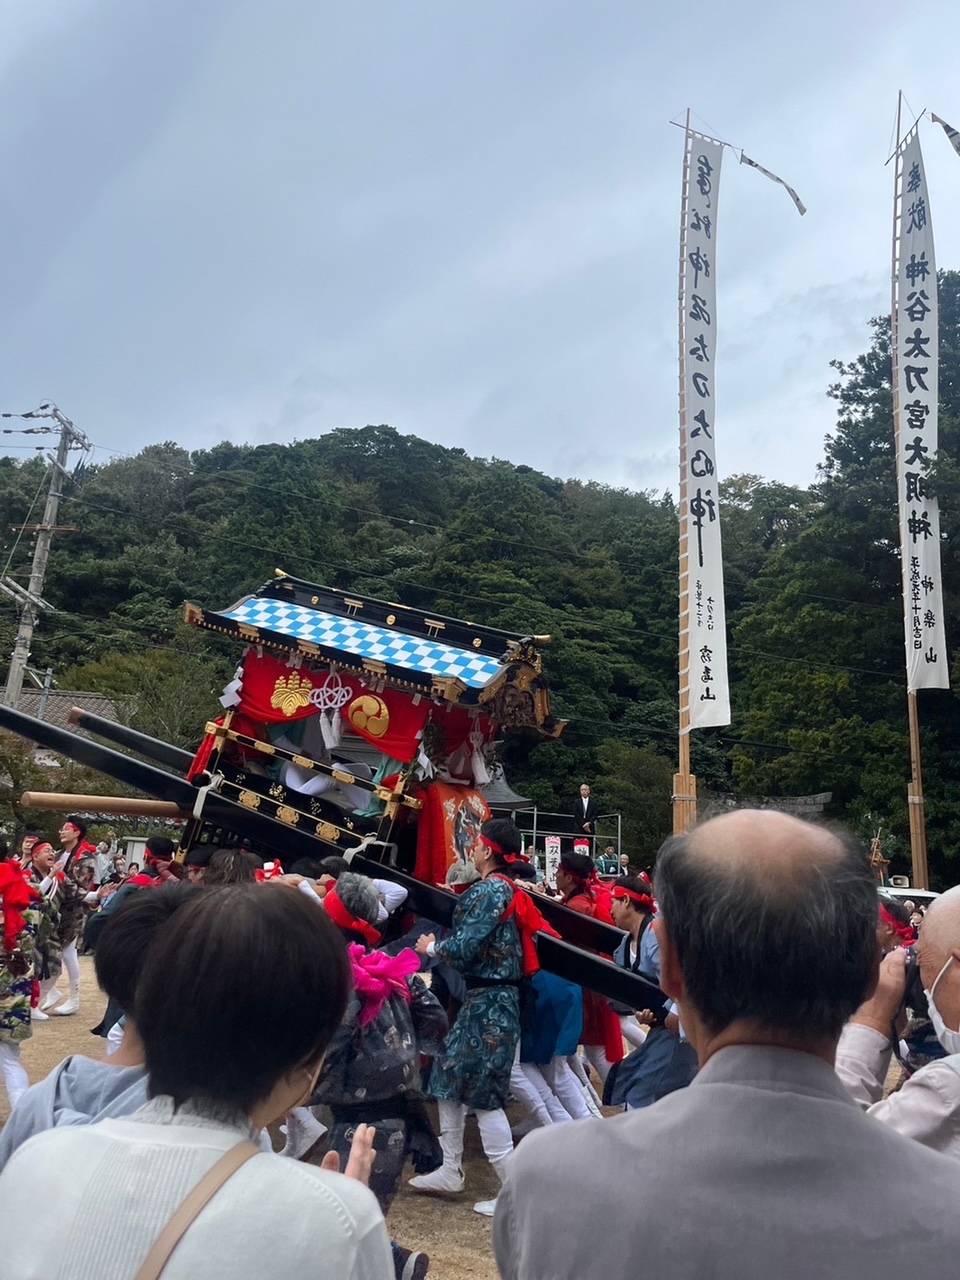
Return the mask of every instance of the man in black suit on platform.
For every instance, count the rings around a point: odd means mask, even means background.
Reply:
[[[575,803],[575,819],[576,833],[578,837],[582,834],[591,837],[595,837],[595,830],[599,809],[597,803],[592,797],[590,786],[582,783],[579,790],[579,796]]]

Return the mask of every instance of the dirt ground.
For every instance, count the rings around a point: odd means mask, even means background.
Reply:
[[[391,1233],[400,1244],[425,1250],[431,1257],[430,1280],[496,1280],[497,1274],[491,1250],[491,1221],[472,1212],[474,1202],[495,1195],[495,1177],[481,1155],[474,1120],[468,1120],[466,1156],[467,1189],[462,1195],[449,1200],[417,1195],[404,1188],[390,1210],[389,1225]],[[64,1058],[76,1053],[97,1057],[102,1056],[103,1040],[90,1035],[89,1029],[99,1022],[106,1004],[95,983],[92,957],[81,957],[81,1008],[79,1014],[34,1024],[33,1034],[23,1047],[23,1061],[32,1083],[40,1079]],[[8,1115],[5,1095],[0,1089],[0,1122]],[[413,1175],[409,1166],[405,1178]]]

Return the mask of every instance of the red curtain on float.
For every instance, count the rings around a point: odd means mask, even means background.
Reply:
[[[243,660],[240,696],[231,727],[240,732],[261,737],[264,725],[297,721],[320,713],[322,709],[313,699],[314,691],[323,689],[330,677],[327,673],[289,667],[283,660],[250,650]],[[433,705],[426,696],[416,705],[412,696],[388,689],[375,693],[358,678],[339,673],[333,679],[349,694],[340,709],[344,725],[387,755],[404,763],[411,763],[419,752],[419,738]],[[213,748],[213,738],[209,735],[200,746],[188,776],[193,777],[205,768]]]

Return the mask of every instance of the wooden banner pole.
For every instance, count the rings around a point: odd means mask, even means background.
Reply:
[[[914,888],[929,889],[924,795],[923,791],[921,747],[917,695],[915,691],[909,691],[907,696],[911,765],[911,782],[908,788],[908,807],[910,832],[912,872],[911,881]]]
[[[903,545],[903,526],[899,511],[901,445],[899,380],[900,364],[899,337],[899,294],[900,238],[903,211],[900,207],[900,187],[903,162],[900,150],[901,136],[902,90],[898,95],[894,173],[893,225],[891,259],[891,381],[898,494],[898,523],[900,530],[902,555],[906,557],[906,549]],[[919,715],[916,691],[908,689],[907,698],[911,778],[907,791],[913,887],[928,889],[928,872]],[[902,577],[904,610],[907,606],[906,583]]]
[[[672,812],[674,834],[683,834],[696,823],[696,781],[691,772],[690,734],[691,730],[690,699],[690,579],[689,556],[687,454],[686,356],[684,300],[688,214],[688,196],[692,142],[690,126],[691,111],[687,108],[686,118],[679,247],[678,318],[679,348],[679,624],[678,647],[679,697],[679,734],[678,771],[673,778]]]

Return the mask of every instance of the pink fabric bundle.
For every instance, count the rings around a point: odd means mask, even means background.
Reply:
[[[407,978],[420,970],[420,959],[412,949],[406,949],[394,957],[378,951],[367,951],[359,943],[352,943],[347,947],[353,973],[354,986],[361,1003],[359,1026],[365,1026],[376,1019],[386,1001],[396,994],[409,1003],[411,999]]]

